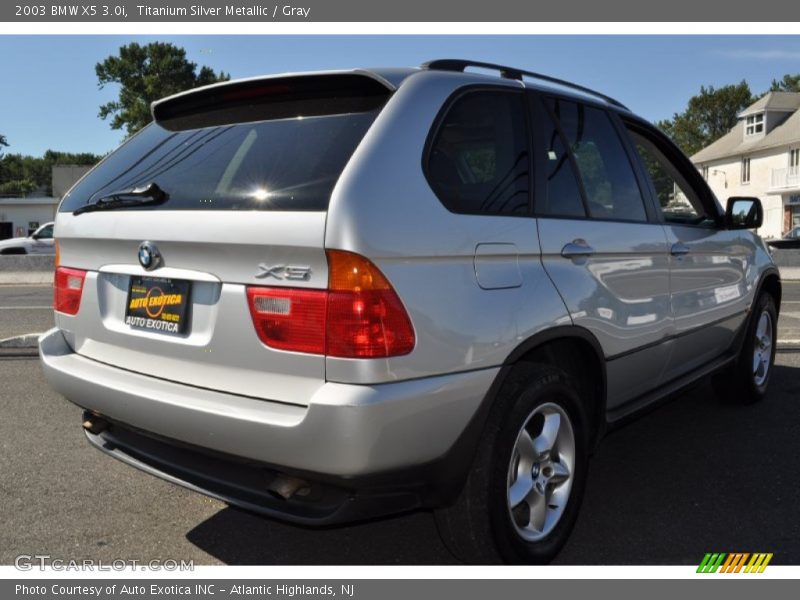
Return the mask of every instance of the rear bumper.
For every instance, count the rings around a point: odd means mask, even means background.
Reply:
[[[427,504],[425,488],[438,484],[430,479],[444,470],[430,467],[448,460],[460,463],[449,471],[462,472],[471,457],[471,444],[464,444],[465,432],[469,429],[500,369],[491,369],[377,385],[323,384],[305,407],[221,393],[145,376],[76,355],[57,328],[47,332],[38,340],[46,379],[53,388],[74,403],[109,420],[114,425],[100,435],[88,434],[93,445],[135,466],[191,488],[256,511],[262,503],[257,494],[237,499],[231,490],[247,488],[252,477],[232,467],[242,464],[267,472],[296,475],[346,492],[332,496],[352,499],[358,490],[369,490],[368,496],[407,495],[403,502],[387,502],[385,513]],[[341,506],[323,515],[300,517],[267,507],[264,512],[299,522],[325,523],[354,518],[350,509],[341,514]],[[371,516],[376,508],[365,511]]]

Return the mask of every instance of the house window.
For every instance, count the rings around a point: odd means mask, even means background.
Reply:
[[[764,129],[764,113],[759,113],[761,114],[751,115],[746,117],[746,135],[750,136],[758,134],[763,133]]]
[[[750,158],[743,158],[741,165],[741,183],[750,183]]]
[[[790,150],[789,156],[789,167],[796,167],[800,166],[800,148]]]

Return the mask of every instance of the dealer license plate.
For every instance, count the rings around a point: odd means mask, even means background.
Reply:
[[[189,318],[188,311],[191,282],[182,280],[137,276],[132,276],[130,281],[127,305],[125,315],[125,323],[133,328],[170,334],[181,334],[186,331]]]

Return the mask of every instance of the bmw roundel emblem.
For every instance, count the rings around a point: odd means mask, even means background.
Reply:
[[[161,256],[156,246],[152,242],[146,241],[140,244],[138,252],[138,257],[140,265],[146,270],[151,270],[155,268],[160,264]]]

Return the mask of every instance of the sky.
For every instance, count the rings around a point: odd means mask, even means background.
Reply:
[[[4,151],[40,156],[46,149],[104,154],[120,144],[124,134],[96,116],[100,105],[117,97],[118,86],[99,88],[93,66],[129,42],[167,41],[185,48],[190,61],[230,73],[234,78],[293,71],[379,66],[414,66],[433,58],[463,58],[503,64],[554,75],[596,89],[614,97],[645,118],[653,121],[669,117],[682,110],[701,85],[721,86],[746,79],[755,93],[767,90],[772,79],[800,72],[800,36],[727,36],[717,35],[673,36],[473,36],[451,35],[404,36],[393,35],[299,36],[110,36],[88,35],[58,36],[0,36],[3,84],[0,88],[0,130],[11,146]]]

